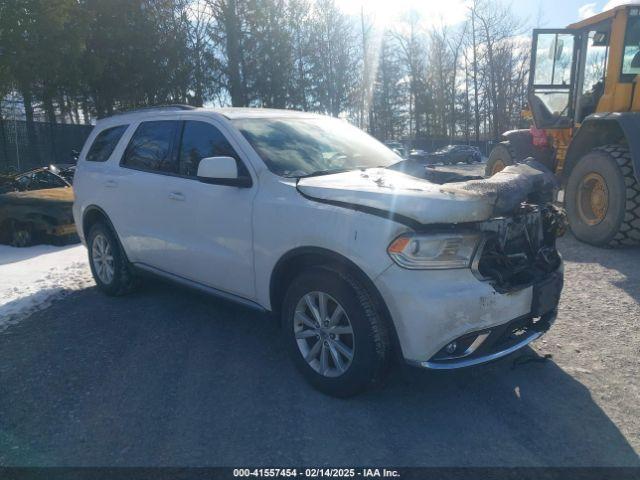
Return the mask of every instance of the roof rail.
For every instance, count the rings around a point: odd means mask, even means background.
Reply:
[[[99,117],[101,118],[141,112],[159,110],[193,110],[197,108],[193,106],[184,104],[170,104],[168,105],[160,105],[144,107],[139,108],[131,110],[121,111],[117,111],[112,114],[105,117]]]

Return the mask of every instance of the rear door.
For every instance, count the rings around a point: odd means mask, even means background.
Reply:
[[[533,38],[531,64],[531,71],[529,81],[529,102],[537,127],[549,129],[558,128],[567,128],[573,126],[574,110],[573,100],[575,81],[575,67],[578,54],[579,43],[576,32],[570,30],[556,29],[536,29],[533,33]]]
[[[166,254],[176,247],[169,240],[168,228],[172,225],[166,210],[166,194],[170,175],[177,173],[177,153],[175,149],[180,122],[176,120],[152,120],[139,123],[128,144],[121,159],[118,175],[111,179],[107,179],[105,186],[113,190],[112,201],[115,205],[112,211],[117,212],[113,221],[131,261],[146,264],[162,270],[167,268]]]

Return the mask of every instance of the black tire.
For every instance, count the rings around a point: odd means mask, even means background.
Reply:
[[[284,299],[282,311],[283,330],[288,349],[295,365],[309,383],[321,392],[332,396],[344,398],[358,394],[372,385],[381,383],[387,371],[390,359],[390,344],[389,333],[384,319],[373,298],[366,288],[348,274],[324,267],[316,267],[300,274],[291,282]],[[353,329],[353,357],[349,366],[343,374],[333,377],[321,375],[305,360],[298,346],[294,330],[296,305],[306,294],[317,291],[327,293],[342,306]]]
[[[497,144],[491,151],[485,167],[485,176],[490,177],[506,166],[513,165],[515,160],[511,151],[511,147],[508,141],[504,141]],[[501,165],[503,167],[496,171],[496,169]]]
[[[571,230],[579,240],[597,246],[609,246],[632,245],[640,243],[640,186],[634,176],[631,154],[625,145],[606,145],[593,150],[580,159],[570,173],[566,186],[565,205]],[[602,219],[596,217],[592,219],[585,215],[586,207],[581,207],[584,195],[580,193],[585,184],[585,179],[596,174],[606,182],[607,200],[606,212]]]
[[[87,246],[90,266],[92,274],[98,288],[104,293],[110,296],[120,296],[131,292],[138,286],[139,282],[138,278],[134,273],[113,231],[103,223],[100,222],[93,225],[90,229],[87,239]],[[114,272],[110,281],[103,280],[97,272],[97,268],[94,261],[93,254],[93,249],[94,243],[98,237],[102,237],[108,242],[113,260],[113,268]]]
[[[32,226],[28,223],[13,221],[10,225],[10,233],[9,244],[14,247],[22,248],[31,246],[34,242],[34,234]]]

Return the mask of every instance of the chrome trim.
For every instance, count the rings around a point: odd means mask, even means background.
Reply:
[[[454,362],[442,363],[426,361],[424,362],[410,362],[413,364],[422,368],[437,370],[450,370],[463,368],[493,361],[506,356],[522,348],[542,336],[544,332],[533,332],[531,335],[518,343],[504,350],[500,351],[480,357],[464,360]]]
[[[474,254],[471,262],[470,267],[472,273],[479,281],[484,282],[489,282],[491,279],[482,275],[479,271],[479,262],[485,247],[488,240],[487,234],[483,232],[481,239],[478,245]]]
[[[466,350],[462,354],[440,358],[439,361],[453,360],[462,358],[466,357],[470,355],[484,342],[491,332],[486,332],[478,335]],[[453,340],[447,343],[450,343],[457,340]]]
[[[486,339],[490,334],[490,332],[480,334],[468,348],[464,353],[463,356],[467,356],[474,352]]]

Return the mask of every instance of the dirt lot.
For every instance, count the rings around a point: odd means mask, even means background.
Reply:
[[[270,318],[224,302],[161,283],[149,282],[140,292],[123,298],[107,298],[91,287],[78,290],[5,329],[0,335],[0,465],[134,465],[139,466],[276,465],[501,466],[640,466],[640,375],[638,357],[640,346],[640,250],[597,250],[565,237],[560,243],[566,262],[566,285],[557,324],[532,348],[495,363],[458,372],[432,373],[408,368],[396,369],[385,387],[346,401],[325,397],[307,386],[294,370],[283,350],[280,333]]]
[[[565,262],[565,285],[560,307],[559,318],[553,329],[535,345],[535,350],[541,354],[552,354],[554,362],[562,366],[564,371],[589,389],[594,400],[629,439],[636,450],[640,450],[640,247],[612,250],[592,248],[568,236],[561,240],[560,246]]]

